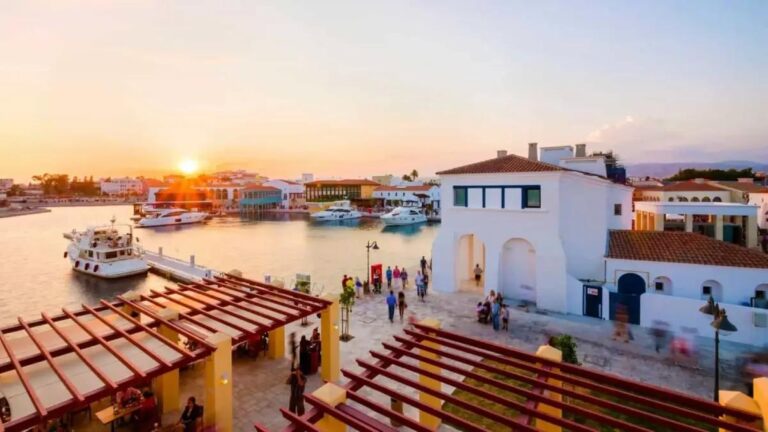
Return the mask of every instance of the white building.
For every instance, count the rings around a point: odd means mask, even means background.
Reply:
[[[440,187],[433,185],[413,185],[409,186],[379,186],[373,192],[372,198],[384,200],[386,206],[404,205],[405,206],[416,206],[423,202],[426,205],[431,205],[433,209],[440,208]]]
[[[768,254],[720,241],[696,233],[648,231],[611,231],[609,238],[605,269],[605,284],[602,290],[597,285],[589,294],[585,293],[585,305],[602,304],[601,310],[607,312],[599,318],[612,319],[615,312],[615,304],[620,303],[627,307],[630,321],[648,327],[659,321],[667,323],[674,332],[689,329],[703,336],[713,337],[709,324],[713,317],[704,315],[698,311],[710,295],[727,311],[729,319],[739,330],[728,336],[728,340],[756,345],[765,345],[768,341],[767,303],[768,295]]]
[[[282,198],[281,207],[285,209],[295,208],[303,206],[306,204],[305,197],[305,188],[303,184],[292,181],[279,179],[273,179],[264,183],[265,186],[270,186],[281,190]]]
[[[0,178],[0,191],[5,191],[9,189],[13,186],[14,182],[12,178]]]
[[[143,193],[143,180],[126,177],[124,178],[114,178],[106,180],[104,178],[100,182],[100,189],[102,194],[111,195],[125,195],[134,194],[139,195]]]
[[[604,258],[608,231],[612,229],[630,229],[632,221],[632,188],[612,182],[603,177],[562,168],[558,165],[539,162],[534,145],[529,159],[500,152],[496,158],[440,172],[442,196],[447,198],[442,205],[442,225],[433,246],[434,287],[446,291],[471,290],[483,293],[495,290],[506,297],[533,300],[541,309],[582,314],[583,280],[601,280],[604,276]],[[484,271],[481,286],[476,288],[473,279],[473,269],[477,263]]]

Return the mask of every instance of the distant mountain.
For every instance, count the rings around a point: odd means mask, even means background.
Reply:
[[[690,168],[699,169],[738,169],[751,168],[756,172],[764,172],[768,171],[768,164],[751,161],[723,161],[721,162],[685,162],[663,163],[649,163],[629,164],[625,165],[628,176],[639,177],[643,177],[647,176],[659,178],[665,178],[673,175],[682,169]]]

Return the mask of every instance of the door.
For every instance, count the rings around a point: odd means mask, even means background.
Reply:
[[[602,318],[602,287],[596,286],[584,285],[584,297],[583,301],[584,307],[583,314],[587,316],[598,318]]]
[[[619,308],[623,308],[627,316],[629,324],[640,324],[640,296],[645,293],[646,284],[644,279],[640,275],[633,273],[624,273],[618,280],[618,293],[610,293],[609,299],[610,301],[610,317],[613,321]]]

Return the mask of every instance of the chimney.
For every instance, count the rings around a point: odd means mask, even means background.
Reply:
[[[706,179],[702,178],[697,178],[693,179],[693,182],[698,184],[702,184],[707,183]]]
[[[505,150],[497,150],[497,158],[501,158],[507,156],[507,151]]]
[[[586,144],[581,143],[583,144],[577,144],[575,145],[576,149],[575,156],[577,158],[582,158],[586,157]]]
[[[529,143],[528,152],[528,159],[534,161],[538,161],[538,154],[537,143]]]
[[[737,179],[738,183],[754,183],[754,179],[750,177],[745,177],[747,178],[739,178]]]

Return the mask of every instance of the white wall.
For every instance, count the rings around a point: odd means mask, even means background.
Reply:
[[[682,327],[697,328],[699,336],[714,337],[714,331],[710,324],[713,318],[698,311],[705,302],[698,300],[646,293],[641,296],[641,311],[640,324],[645,327],[651,327],[656,320],[668,323],[672,331],[679,332]],[[738,331],[725,336],[721,333],[721,340],[725,340],[759,346],[765,346],[768,342],[768,329],[764,327],[758,327],[754,325],[755,314],[767,314],[768,310],[732,305],[726,305],[726,310],[729,321],[737,327]]]
[[[563,159],[570,158],[574,158],[574,152],[573,147],[569,146],[563,146],[559,147],[542,147],[540,150],[540,161],[551,164],[556,165]]]
[[[562,167],[583,172],[599,175],[605,177],[607,173],[605,163],[605,159],[602,157],[589,157],[585,158],[574,158],[561,160],[559,164]]]
[[[749,196],[749,204],[751,204],[759,206],[758,213],[758,226],[762,229],[768,229],[768,194],[750,193]]]
[[[755,288],[764,283],[768,283],[768,269],[761,269],[673,263],[644,261],[621,260],[608,258],[606,262],[606,281],[611,290],[615,291],[616,282],[622,274],[630,272],[636,273],[646,279],[646,292],[654,292],[655,288],[653,282],[656,277],[665,276],[672,281],[671,296],[688,298],[700,301],[704,298],[701,294],[702,284],[706,281],[713,280],[719,282],[722,287],[722,299],[717,299],[725,304],[738,305],[748,301],[754,294]]]

